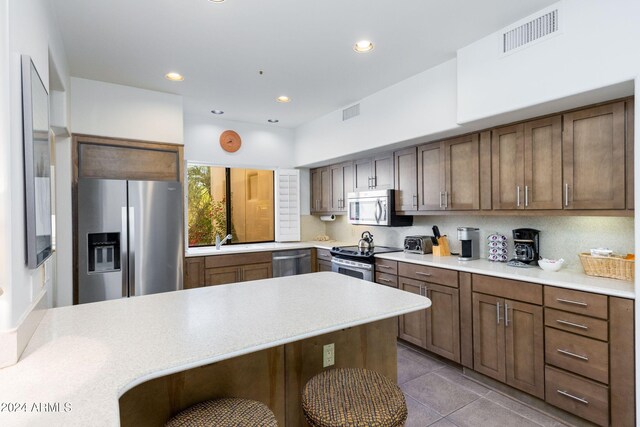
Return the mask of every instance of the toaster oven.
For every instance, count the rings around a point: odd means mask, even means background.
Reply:
[[[410,253],[423,254],[427,254],[432,253],[433,242],[432,241],[431,236],[407,236],[404,240],[404,252]]]

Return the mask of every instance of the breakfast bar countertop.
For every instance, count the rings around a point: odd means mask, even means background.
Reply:
[[[468,261],[458,261],[457,256],[447,256],[437,257],[430,254],[425,255],[399,252],[376,255],[377,258],[429,266],[509,279],[559,287],[625,298],[635,299],[634,282],[590,276],[581,271],[562,269],[557,272],[547,272],[538,267],[528,268],[511,267],[502,262],[493,262],[483,259]]]
[[[331,272],[301,275],[215,286],[50,309],[45,314],[18,363],[0,370],[0,404],[8,404],[0,413],[0,425],[22,426],[39,425],[56,426],[119,425],[119,397],[135,386],[158,377],[350,327],[364,324],[427,308],[432,304],[427,298]]]

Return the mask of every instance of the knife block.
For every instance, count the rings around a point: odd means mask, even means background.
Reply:
[[[449,256],[451,255],[449,247],[449,243],[447,238],[446,236],[442,236],[437,239],[438,241],[438,246],[433,246],[432,250],[433,254],[433,256]]]

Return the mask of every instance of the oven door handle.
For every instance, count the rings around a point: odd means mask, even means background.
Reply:
[[[331,262],[342,266],[369,271],[371,271],[374,265],[357,262],[351,261],[352,262],[345,261],[335,257],[333,257]]]

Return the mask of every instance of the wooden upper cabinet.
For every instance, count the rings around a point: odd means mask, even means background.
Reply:
[[[354,161],[353,166],[353,183],[354,191],[366,191],[371,189],[372,180],[371,179],[371,158],[361,159]]]
[[[626,193],[625,186],[625,102],[616,103],[573,112],[564,115],[563,149],[564,209],[624,209]]]
[[[373,188],[378,190],[385,189],[394,189],[394,162],[393,153],[384,153],[386,154],[379,155],[373,158],[372,165]]]
[[[330,167],[331,196],[330,206],[329,207],[331,211],[340,211],[342,208],[342,202],[345,197],[344,192],[344,171],[342,165],[334,165]]]
[[[394,153],[395,169],[395,211],[413,211],[418,209],[418,185],[417,162],[417,152],[416,147],[412,147]]]
[[[445,165],[445,183],[446,187],[444,200],[445,208],[451,210],[480,210],[480,187],[479,164],[479,139],[478,134],[472,134],[451,140],[443,141]]]
[[[385,189],[394,189],[394,162],[393,153],[384,153],[371,158],[357,160],[353,164],[353,181],[354,191],[366,191],[376,189],[380,190]]]
[[[493,208],[501,210],[536,209],[562,209],[562,124],[560,115],[520,124],[496,129],[492,132],[492,188]]]
[[[320,200],[322,196],[321,168],[316,169],[312,169],[310,172],[311,188],[311,212],[320,212]]]
[[[626,205],[627,209],[634,209],[634,122],[635,118],[634,111],[634,99],[626,102],[627,117],[626,118],[626,168],[627,166],[626,174],[627,196]]]
[[[560,116],[556,116],[524,123],[524,203],[525,209],[562,209],[562,122]]]
[[[524,146],[523,142],[524,130],[524,126],[521,124],[495,129],[492,133],[492,187],[493,209],[524,209],[524,203],[521,199],[522,193],[524,189]]]
[[[439,142],[423,145],[418,147],[417,152],[418,179],[418,209],[428,211],[444,209],[443,195],[446,189],[445,182],[445,164],[443,144]]]

